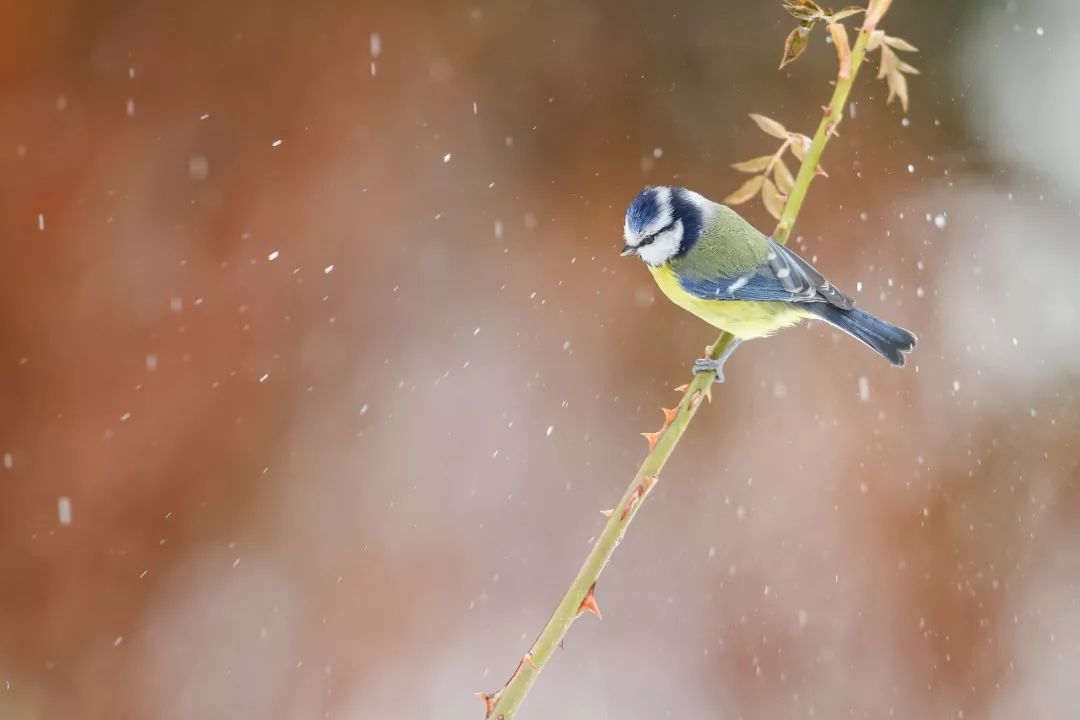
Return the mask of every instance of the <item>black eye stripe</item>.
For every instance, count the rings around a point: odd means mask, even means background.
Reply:
[[[639,243],[639,247],[647,246],[655,241],[658,235],[672,229],[679,220],[676,219],[656,232],[646,237]]]

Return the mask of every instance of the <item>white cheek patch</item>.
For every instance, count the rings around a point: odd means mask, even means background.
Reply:
[[[639,248],[638,254],[644,262],[650,265],[657,266],[664,264],[678,253],[683,239],[684,231],[682,220],[677,220],[671,228],[656,235],[655,239],[649,244]]]

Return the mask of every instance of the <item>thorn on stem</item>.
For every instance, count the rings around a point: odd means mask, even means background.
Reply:
[[[689,388],[689,384],[685,384],[675,388],[674,389],[675,392],[684,392]]]
[[[533,658],[531,651],[525,654],[523,658],[523,662],[528,663],[533,669],[537,670],[539,669]]]
[[[820,166],[815,167],[815,175],[817,175],[828,178],[829,176],[827,172]]]
[[[643,485],[639,485],[629,499],[621,515],[620,520],[625,521],[644,493],[645,489]]]
[[[677,407],[675,408],[661,408],[662,412],[664,413],[665,417],[664,427],[665,429],[670,426],[677,416],[679,412],[679,408]]]
[[[663,431],[662,430],[657,432],[649,432],[641,433],[642,436],[645,437],[648,442],[649,446],[649,452],[653,451],[661,436]]]
[[[590,587],[582,601],[578,611],[578,617],[585,612],[589,612],[595,615],[598,619],[602,619],[601,613],[595,599],[595,589],[596,583],[594,582]]]
[[[613,515],[614,511],[614,507],[610,509],[605,509],[600,511],[600,514],[607,518],[609,518]]]
[[[501,690],[491,694],[480,692],[474,694],[483,701],[485,711],[485,718],[490,717],[492,711],[497,703],[502,691]]]

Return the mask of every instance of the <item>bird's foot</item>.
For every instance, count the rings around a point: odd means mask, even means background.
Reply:
[[[706,352],[711,354],[695,360],[692,370],[696,374],[711,372],[715,373],[714,383],[720,383],[724,382],[724,378],[723,367],[729,357],[743,341],[737,338],[733,338],[717,359],[711,357],[712,348],[706,348]]]
[[[714,383],[721,383],[724,381],[723,366],[726,358],[714,359],[709,357],[695,359],[692,369],[695,374],[711,372],[715,372]]]

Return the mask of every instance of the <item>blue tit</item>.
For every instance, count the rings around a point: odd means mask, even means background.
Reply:
[[[718,380],[722,380],[721,368],[726,357],[741,340],[766,336],[807,318],[821,319],[857,339],[898,367],[916,344],[916,335],[856,308],[852,298],[834,286],[812,266],[793,251],[765,236],[730,208],[682,187],[646,187],[631,203],[625,215],[623,256],[635,254],[646,264],[663,293],[678,306],[738,339],[718,361],[704,358],[695,362],[694,372],[716,371]]]

